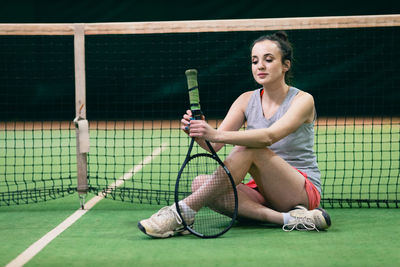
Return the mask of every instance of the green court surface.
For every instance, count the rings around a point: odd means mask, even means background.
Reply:
[[[88,159],[89,185],[101,192],[134,166],[142,166],[133,179],[129,176],[115,195],[116,200],[107,199],[102,200],[28,262],[25,266],[264,266],[398,266],[400,242],[400,211],[395,208],[351,208],[327,208],[334,225],[326,232],[284,232],[279,226],[237,223],[228,233],[219,238],[205,240],[192,236],[182,236],[163,240],[150,238],[137,229],[138,220],[149,217],[162,206],[141,204],[138,197],[127,196],[139,192],[167,192],[161,202],[171,202],[176,175],[187,150],[188,138],[178,130],[152,131],[103,131],[91,131],[91,149]],[[75,141],[74,131],[30,131],[0,132],[0,137],[7,149],[0,152],[0,172],[11,178],[1,187],[0,224],[0,266],[6,265],[31,245],[74,213],[79,207],[78,194],[71,189],[76,188]],[[384,127],[372,130],[367,128],[319,129],[316,135],[316,146],[319,164],[323,174],[324,196],[333,199],[367,199],[387,201],[391,207],[397,207],[399,196],[399,135],[398,126],[390,128]],[[36,188],[62,188],[62,194],[53,196],[54,190],[44,199],[24,195],[18,203],[6,192],[19,189],[28,190]],[[142,160],[152,154],[155,148],[166,147],[147,164],[141,164]],[[144,203],[148,203],[146,193],[139,193]],[[140,191],[128,191],[133,188]]]
[[[147,217],[154,213],[160,206],[141,205],[105,199],[97,204],[74,224],[55,239],[29,262],[24,266],[265,266],[397,266],[400,261],[399,247],[400,225],[400,212],[396,209],[328,209],[332,219],[332,227],[324,232],[303,232],[295,231],[287,233],[272,225],[236,224],[228,233],[217,239],[202,239],[192,236],[182,236],[166,239],[153,239],[143,234],[136,226],[139,220]],[[37,204],[0,207],[0,233],[2,241],[0,245],[0,265],[4,266],[36,241],[59,224],[79,208],[78,196],[75,194],[64,198]]]

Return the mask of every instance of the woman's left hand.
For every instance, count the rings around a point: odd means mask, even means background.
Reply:
[[[189,136],[208,140],[209,141],[214,142],[215,137],[217,133],[217,130],[216,130],[209,125],[206,121],[202,120],[191,120],[189,126]]]

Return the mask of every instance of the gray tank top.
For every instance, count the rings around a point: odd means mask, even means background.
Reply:
[[[311,123],[304,123],[294,132],[268,147],[275,153],[295,168],[306,173],[309,180],[315,185],[319,192],[321,192],[320,172],[317,163],[316,157],[313,149],[314,143],[314,121]],[[298,93],[299,89],[292,87],[290,87],[287,95],[283,102],[273,116],[269,119],[265,118],[262,109],[260,93],[261,88],[254,91],[250,99],[245,112],[247,123],[247,130],[251,129],[268,128],[285,114],[290,106],[293,99]]]

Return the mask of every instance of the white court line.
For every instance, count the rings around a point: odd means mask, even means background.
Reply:
[[[43,249],[47,245],[65,230],[74,223],[88,211],[100,201],[104,198],[106,194],[111,192],[115,188],[123,184],[125,180],[129,179],[135,174],[140,171],[143,167],[151,162],[155,157],[159,155],[167,148],[166,144],[162,144],[161,147],[155,149],[152,154],[146,157],[139,163],[109,186],[106,191],[95,196],[86,203],[84,210],[80,209],[76,211],[70,216],[56,227],[34,243],[12,261],[5,266],[8,267],[19,267],[24,265]]]

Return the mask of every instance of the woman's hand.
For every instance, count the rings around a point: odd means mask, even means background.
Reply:
[[[203,139],[213,142],[215,141],[215,137],[217,133],[217,131],[209,125],[206,121],[202,120],[191,120],[189,126],[189,136],[191,137]]]
[[[203,115],[201,120],[195,120],[193,119],[191,110],[187,110],[183,117],[181,121],[181,129],[187,134],[191,137],[195,137],[203,139],[206,139],[210,141],[214,141],[212,137],[216,134],[217,131],[213,128],[205,121],[205,117]]]
[[[184,114],[182,119],[181,120],[181,128],[185,133],[189,135],[189,128],[192,116],[192,114],[191,110],[187,110],[186,113],[187,114]]]

